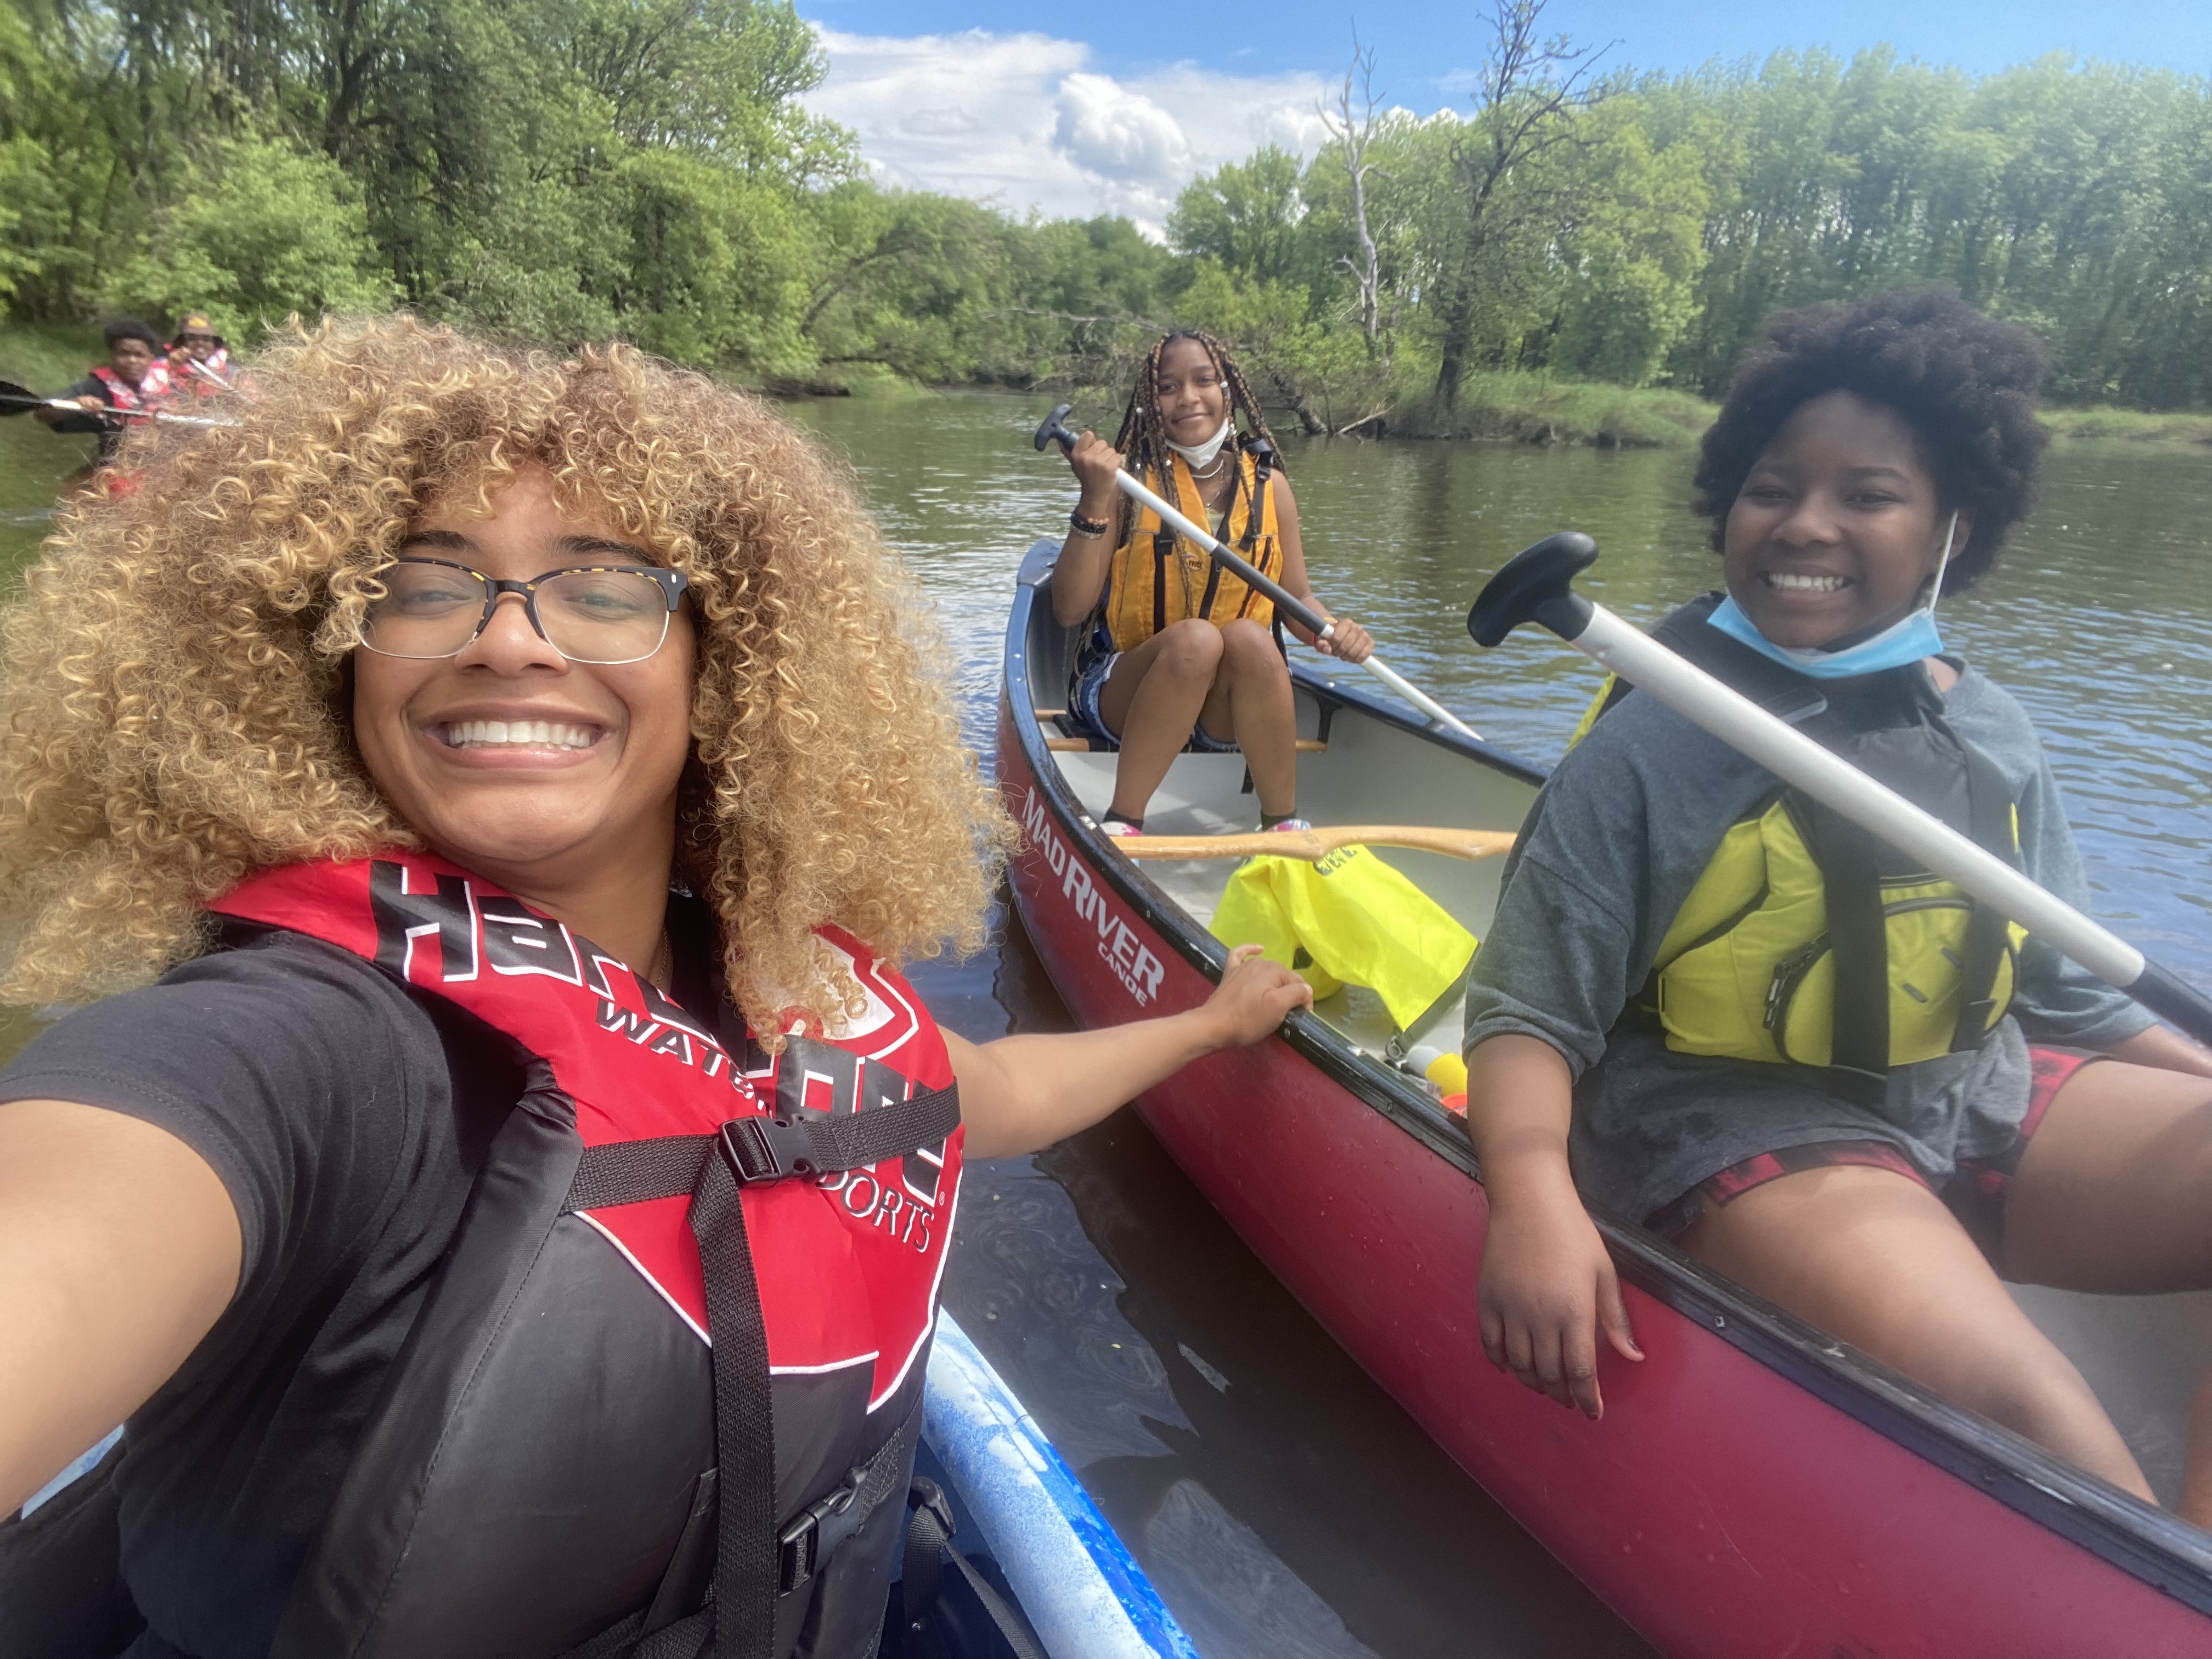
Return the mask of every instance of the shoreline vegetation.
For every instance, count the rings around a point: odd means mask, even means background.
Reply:
[[[1188,181],[1152,223],[1114,215],[1057,220],[877,181],[854,133],[811,112],[805,98],[828,72],[824,46],[790,0],[424,0],[304,13],[211,0],[93,6],[0,8],[0,50],[15,76],[0,149],[0,315],[15,325],[69,325],[130,312],[161,328],[197,310],[248,352],[286,317],[391,311],[562,350],[612,337],[771,395],[903,396],[917,387],[1114,388],[1116,410],[1148,344],[1170,325],[1203,328],[1227,343],[1283,433],[1672,448],[1689,442],[1773,313],[1899,289],[1942,287],[2047,342],[2052,428],[2069,440],[2202,443],[2212,437],[2211,76],[2056,54],[1982,75],[1874,47],[1845,58],[1816,49],[1650,73],[1557,33],[1545,0],[1486,7],[1490,39],[1465,95],[1424,115],[1389,101],[1394,65],[1356,47],[1322,93],[1310,145],[1265,145]]]
[[[1417,394],[1393,405],[1386,416],[1335,434],[1356,441],[1480,441],[1605,448],[1685,448],[1694,446],[1717,410],[1714,403],[1671,388],[1622,386],[1527,370],[1470,371],[1463,381],[1457,411],[1447,417]],[[923,400],[944,392],[985,391],[1056,400],[1079,396],[1097,419],[1119,405],[1127,388],[1042,386],[1035,389],[969,380],[925,383],[872,363],[848,374],[737,383],[778,400],[851,397],[880,400]],[[2044,409],[2043,419],[2055,441],[2212,447],[2212,412],[2149,412],[2114,405]],[[49,392],[81,376],[104,352],[96,327],[60,324],[0,324],[0,376]],[[1297,411],[1269,398],[1270,413],[1287,431],[1297,429]]]

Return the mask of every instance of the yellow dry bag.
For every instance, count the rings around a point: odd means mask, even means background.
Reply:
[[[1345,982],[1374,989],[1401,1030],[1407,1029],[1462,980],[1476,948],[1476,938],[1405,876],[1361,846],[1335,849],[1317,862],[1272,855],[1253,858],[1231,876],[1211,925],[1212,933],[1228,945],[1258,943],[1269,958],[1296,969],[1312,985],[1316,997],[1326,997]]]

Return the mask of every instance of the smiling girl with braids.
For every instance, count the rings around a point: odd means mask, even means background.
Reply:
[[[1115,794],[1103,824],[1109,835],[1140,834],[1145,808],[1178,751],[1244,753],[1266,829],[1307,827],[1296,815],[1295,722],[1291,689],[1279,629],[1350,664],[1363,661],[1373,648],[1365,629],[1340,618],[1326,641],[1275,616],[1273,603],[1126,497],[1117,506],[1115,475],[1123,465],[1296,596],[1328,617],[1309,588],[1295,501],[1255,398],[1219,343],[1202,331],[1176,330],[1147,353],[1113,446],[1085,430],[1069,455],[1083,491],[1051,585],[1055,619],[1066,627],[1091,618],[1070,689],[1070,711],[1085,734],[1121,747]]]

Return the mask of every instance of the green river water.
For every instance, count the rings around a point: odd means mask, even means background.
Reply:
[[[964,1188],[945,1300],[1087,1482],[1209,1659],[1641,1653],[1642,1645],[1437,1450],[1259,1266],[1129,1113],[1036,1158],[975,1165]],[[1946,641],[2018,693],[2041,729],[2076,824],[2102,919],[2200,985],[2212,987],[2212,453],[2114,444],[2056,453],[2043,506],[1979,590],[1945,604]],[[1467,639],[1464,613],[1484,578],[1518,548],[1563,527],[1595,535],[1605,554],[1586,589],[1640,622],[1715,583],[1717,565],[1687,508],[1687,453],[1285,441],[1316,588],[1334,608],[1368,623],[1389,661],[1501,745],[1545,764],[1555,760],[1596,683],[1583,659],[1528,631],[1486,654]],[[888,539],[903,552],[934,611],[970,737],[988,758],[1010,582],[1021,551],[1039,535],[1059,537],[1073,496],[1065,465],[1027,441],[1046,400],[965,393],[894,402],[822,401],[788,410],[848,459]],[[925,967],[915,977],[941,1018],[973,1038],[1064,1025],[1066,1017],[1016,926],[1002,917],[997,945],[970,963]],[[31,555],[56,483],[84,448],[21,420],[0,423],[0,563]]]

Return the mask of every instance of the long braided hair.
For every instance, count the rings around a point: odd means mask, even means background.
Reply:
[[[1178,341],[1195,341],[1206,354],[1228,394],[1228,414],[1233,427],[1242,424],[1242,431],[1233,431],[1229,443],[1241,452],[1261,440],[1273,453],[1273,470],[1285,471],[1279,446],[1263,416],[1257,398],[1221,342],[1206,331],[1176,328],[1156,342],[1143,360],[1113,447],[1124,455],[1126,468],[1142,481],[1148,473],[1162,482],[1171,477],[1171,453],[1158,404],[1158,378],[1164,352]],[[1133,498],[1123,495],[1117,544],[1128,541],[1138,509]]]

